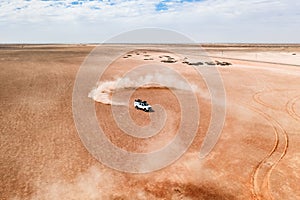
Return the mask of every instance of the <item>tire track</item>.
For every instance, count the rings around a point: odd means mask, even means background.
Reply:
[[[284,111],[288,113],[290,116],[296,120],[300,121],[300,114],[297,113],[295,109],[295,106],[298,100],[300,100],[300,95],[297,96],[289,99],[285,105],[284,107],[277,107],[269,104],[262,100],[261,97],[263,94],[277,92],[297,92],[293,90],[288,91],[284,90],[268,90],[270,91],[261,92],[257,92],[252,96],[254,101],[259,104],[271,109],[280,111]]]
[[[285,109],[283,108],[274,106],[267,103],[261,99],[261,96],[264,94],[268,94],[276,92],[286,92],[286,90],[270,90],[266,91],[256,92],[253,96],[253,100],[261,105],[262,105],[266,107],[274,110],[278,110],[281,111]]]
[[[251,176],[252,194],[254,199],[258,200],[263,199],[273,199],[271,192],[270,183],[269,183],[272,172],[285,155],[287,151],[289,142],[288,135],[283,127],[273,118],[267,114],[258,109],[248,105],[245,106],[257,114],[258,114],[268,121],[274,130],[274,134],[275,140],[272,148],[266,157],[261,160],[255,167]]]
[[[286,110],[289,115],[293,118],[298,121],[300,121],[300,115],[298,114],[297,113],[295,109],[295,105],[298,100],[300,100],[300,96],[297,96],[293,98],[288,101],[286,105]]]

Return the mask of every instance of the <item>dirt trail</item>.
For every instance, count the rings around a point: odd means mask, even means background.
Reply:
[[[283,128],[277,121],[267,114],[256,108],[247,106],[248,108],[257,113],[267,120],[273,128],[274,132],[274,142],[273,147],[265,158],[259,162],[258,166],[255,166],[254,171],[251,177],[251,183],[253,187],[252,190],[254,199],[273,199],[271,191],[270,178],[272,172],[285,155],[288,149],[289,140],[286,132]]]
[[[293,98],[288,101],[286,105],[286,110],[290,115],[293,118],[298,121],[300,121],[300,115],[298,112],[297,114],[296,107],[296,106],[300,99],[300,96],[297,96]]]

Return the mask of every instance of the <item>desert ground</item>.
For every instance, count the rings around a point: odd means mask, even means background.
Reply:
[[[193,90],[197,100],[199,119],[194,119],[191,114],[187,127],[197,121],[196,135],[186,152],[172,164],[153,172],[143,173],[128,173],[113,169],[99,161],[84,145],[74,123],[72,100],[77,73],[87,57],[94,48],[103,48],[96,45],[0,45],[0,105],[0,199],[206,199],[283,199],[300,200],[300,146],[300,45],[207,44],[202,46],[202,53],[197,60],[191,60],[173,52],[158,50],[159,48],[138,45],[113,61],[89,90],[98,89],[92,94],[82,94],[86,101],[93,104],[98,125],[113,144],[126,151],[141,153],[151,152],[164,147],[175,137],[183,117],[184,112],[174,90],[184,95],[186,91],[179,81],[160,72],[160,66],[168,68],[176,72],[197,89]],[[139,127],[149,126],[151,120],[162,121],[161,113],[165,114],[164,126],[149,138],[136,138],[124,132],[117,123],[112,108],[121,109],[116,113],[122,117],[123,112],[128,111],[131,119]],[[166,79],[167,86],[163,87],[156,85],[144,86],[133,83],[115,90],[112,85],[119,78],[141,66],[146,66],[147,70],[137,77],[146,77],[151,70],[152,63],[159,74],[154,80]],[[205,158],[199,157],[199,153],[208,131],[211,120],[216,114],[212,114],[213,106],[226,109],[225,121],[216,144]],[[213,84],[209,86],[203,77],[197,72],[198,68],[211,79],[215,79],[215,69],[219,73],[225,93],[225,99],[211,100],[210,87],[217,87]],[[138,98],[146,99],[154,108],[155,112],[144,112],[133,107],[133,101]],[[105,45],[106,49],[125,48],[121,45]],[[130,95],[129,101],[119,102],[125,95]],[[121,98],[116,104],[113,99],[113,95],[117,95]],[[195,47],[179,46],[175,47],[183,50]],[[110,58],[110,50],[104,57]],[[140,167],[153,163],[141,163]],[[231,63],[223,66],[216,63]],[[125,124],[129,129],[132,124]],[[187,103],[190,96],[186,95]]]

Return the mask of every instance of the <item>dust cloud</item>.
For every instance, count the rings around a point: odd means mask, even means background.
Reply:
[[[191,84],[171,75],[158,73],[148,74],[144,76],[139,76],[139,78],[127,77],[122,78],[118,78],[113,81],[102,81],[98,82],[96,87],[92,89],[88,95],[88,97],[93,99],[94,101],[105,104],[114,105],[126,105],[126,102],[117,102],[112,100],[113,94],[119,91],[124,90],[134,90],[138,88],[147,89],[152,88],[156,88],[158,89],[163,88],[167,88],[171,90],[181,90],[197,92],[199,89],[195,84]]]

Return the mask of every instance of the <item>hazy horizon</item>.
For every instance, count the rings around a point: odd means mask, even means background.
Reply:
[[[282,45],[296,45],[296,46],[300,45],[300,43],[291,43],[293,42],[287,43],[274,43],[268,42],[270,43],[265,43],[251,42],[253,43],[237,42],[219,43],[215,42],[199,43],[101,43],[97,42],[81,43],[62,43],[64,42],[58,43],[55,42],[51,43],[52,42],[44,43],[19,43],[8,43],[0,42],[0,45],[240,45],[269,45],[273,46]]]

